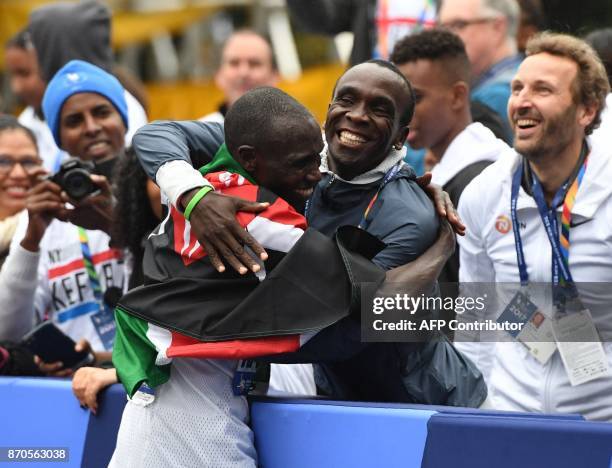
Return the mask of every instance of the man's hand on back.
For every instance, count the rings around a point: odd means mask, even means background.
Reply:
[[[416,181],[419,185],[433,201],[437,212],[439,216],[448,220],[456,234],[463,236],[465,233],[466,227],[462,222],[447,192],[443,191],[440,186],[431,183],[432,174],[428,172],[423,175],[424,176],[417,177]]]
[[[265,210],[270,204],[250,202],[239,198],[231,197],[210,192],[197,204],[191,213],[190,220],[191,226],[198,240],[204,248],[213,266],[220,272],[225,271],[224,261],[241,274],[245,274],[249,270],[255,272],[259,271],[260,266],[247,250],[249,249],[262,260],[267,260],[267,254],[264,249],[236,220],[236,213],[240,211],[258,213]],[[199,187],[183,194],[180,201],[183,209],[187,206],[192,197],[198,192]]]

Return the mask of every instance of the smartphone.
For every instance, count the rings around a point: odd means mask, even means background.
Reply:
[[[50,363],[61,361],[65,368],[70,368],[75,369],[93,363],[94,357],[91,353],[86,351],[78,352],[74,349],[76,344],[72,339],[65,334],[51,321],[45,321],[40,324],[30,331],[22,340],[22,344],[46,363]]]

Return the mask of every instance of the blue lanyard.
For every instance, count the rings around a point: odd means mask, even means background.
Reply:
[[[361,220],[358,227],[365,230],[366,221],[368,216],[380,193],[386,184],[393,180],[401,168],[404,161],[400,161],[388,170],[376,192],[368,204],[365,210]],[[308,219],[309,212],[310,210],[311,198],[306,201],[304,212],[304,216]],[[328,186],[335,180],[335,176],[333,173],[330,180]]]
[[[387,172],[384,177],[376,192],[368,204],[365,210],[361,220],[358,227],[365,230],[368,216],[370,213],[372,208],[377,200],[380,193],[383,189],[389,182],[395,178],[401,167],[403,161],[400,161],[391,168]]]
[[[563,185],[555,195],[550,209],[547,205],[544,196],[541,184],[533,173],[533,183],[532,188],[534,197],[539,213],[544,225],[552,250],[553,255],[552,262],[552,273],[553,285],[556,286],[560,284],[560,276],[567,283],[573,283],[573,281],[566,258],[563,256],[560,244],[558,222],[556,214],[556,207],[562,203],[564,199],[567,187],[567,182]],[[528,276],[523,247],[517,215],[517,201],[523,173],[523,167],[524,163],[522,160],[513,176],[512,182],[511,203],[511,213],[516,252],[521,285],[526,286],[528,282]]]

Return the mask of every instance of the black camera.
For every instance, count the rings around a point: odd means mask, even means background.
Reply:
[[[94,164],[90,162],[80,160],[75,158],[71,158],[62,163],[58,172],[49,179],[59,185],[68,196],[75,200],[80,200],[98,191],[98,187],[93,182],[90,176],[94,169]]]

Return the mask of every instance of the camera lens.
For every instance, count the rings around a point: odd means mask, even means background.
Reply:
[[[95,187],[93,184],[87,171],[80,169],[72,169],[65,174],[63,181],[63,188],[70,197],[77,200],[82,198],[95,191]]]

